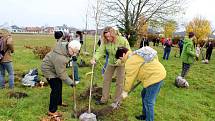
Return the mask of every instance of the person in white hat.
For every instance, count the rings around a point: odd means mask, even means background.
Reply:
[[[66,66],[70,60],[69,59],[70,56],[73,56],[78,54],[81,47],[81,46],[80,42],[76,41],[72,41],[67,44],[62,44],[58,43],[54,49],[46,55],[42,62],[41,69],[43,74],[47,80],[49,84],[51,89],[50,98],[49,110],[48,115],[53,116],[61,116],[61,114],[57,112],[57,107],[58,105],[62,106],[66,106],[66,105],[62,103],[62,81],[63,81],[67,84],[72,87],[74,86],[72,79],[68,76],[66,68]]]

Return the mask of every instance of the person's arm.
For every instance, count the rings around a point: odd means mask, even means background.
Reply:
[[[192,56],[195,57],[196,57],[196,53],[193,51],[192,50],[192,46],[193,45],[189,44],[187,46],[187,53]]]
[[[131,60],[130,59],[127,63],[126,61],[125,68],[125,75],[124,90],[125,92],[129,92],[134,82],[135,82],[139,72],[139,70],[143,62],[143,61],[138,59],[137,61],[135,58],[130,58]],[[135,59],[136,61],[133,60]]]
[[[7,39],[7,43],[6,41],[8,48],[7,49],[11,51],[12,54],[14,51],[14,49],[13,40],[11,36],[10,35]]]
[[[101,43],[100,47],[97,49],[95,54],[94,57],[95,60],[99,60],[105,53],[105,44],[103,43]]]
[[[68,76],[66,68],[67,63],[67,59],[65,58],[66,59],[62,59],[62,57],[57,57],[55,61],[54,60],[54,64],[56,72],[56,73],[60,79],[64,81],[67,85],[71,86],[73,83],[72,79]]]

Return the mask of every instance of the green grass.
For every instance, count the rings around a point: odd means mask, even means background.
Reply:
[[[215,117],[215,100],[214,96],[215,92],[215,52],[213,52],[212,59],[209,64],[203,64],[199,61],[192,66],[187,78],[191,87],[187,89],[178,88],[174,86],[174,79],[181,71],[181,59],[173,57],[175,51],[172,49],[169,61],[162,60],[163,50],[161,46],[155,48],[158,52],[161,63],[164,65],[167,71],[167,75],[156,102],[155,107],[155,121],[214,121]],[[0,121],[6,121],[10,120],[15,121],[37,121],[44,117],[48,111],[50,87],[40,88],[30,88],[21,86],[20,80],[15,79],[16,83],[14,91],[19,91],[27,93],[28,97],[21,99],[8,98],[8,94],[11,90],[8,89],[8,83],[6,89],[0,90]],[[15,52],[13,55],[13,63],[16,77],[32,68],[40,68],[41,60],[33,54],[32,49],[26,49],[23,45],[40,46],[49,46],[54,47],[55,43],[56,42],[52,36],[44,35],[12,35],[15,42]],[[121,108],[110,115],[105,116],[100,120],[109,121],[135,121],[134,116],[141,113],[141,106],[142,108],[140,93],[143,87],[139,86],[127,99],[123,101]],[[76,119],[71,118],[73,107],[73,89],[64,84],[63,89],[63,98],[64,102],[68,103],[70,107],[64,108],[59,108],[59,111],[63,113],[64,120],[69,121],[76,121]],[[91,67],[86,67],[84,68],[79,68],[80,78],[81,76],[81,83],[76,87],[77,97],[82,92],[87,89],[90,83],[90,77],[85,75],[86,73],[91,71]],[[87,49],[91,56],[85,56],[81,55],[82,60],[83,59],[88,63],[92,56],[93,41],[93,37],[88,37],[87,44]],[[102,86],[102,77],[100,72],[102,67],[99,63],[95,69],[95,79],[94,83],[96,83],[100,86]],[[78,109],[82,108],[88,105],[88,100],[78,100],[77,105]],[[115,83],[113,83],[111,89],[111,94],[113,98],[115,87]],[[101,108],[104,106],[96,106],[93,99],[92,104],[92,108]],[[109,104],[114,100],[110,99]],[[42,75],[39,69],[39,75]],[[103,64],[104,60],[101,59]],[[71,70],[67,71],[71,73]]]

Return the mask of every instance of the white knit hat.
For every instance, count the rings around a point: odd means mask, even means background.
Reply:
[[[71,48],[77,49],[80,50],[81,46],[80,42],[76,40],[71,40],[73,41],[69,42],[68,47]]]

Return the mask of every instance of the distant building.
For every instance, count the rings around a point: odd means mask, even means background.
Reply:
[[[13,26],[10,26],[10,31],[13,33],[19,33],[23,32],[23,29],[15,25],[11,25]]]
[[[54,27],[46,27],[43,29],[43,33],[49,34],[53,34],[54,32]]]
[[[60,31],[69,32],[69,27],[68,26],[64,24],[63,26],[58,26],[54,27],[54,31]]]
[[[43,33],[42,28],[38,27],[25,27],[24,31],[25,29],[25,33]]]
[[[84,31],[86,34],[95,35],[96,30],[84,30]],[[97,31],[98,35],[101,35],[103,30],[104,29],[98,29],[98,33]]]

